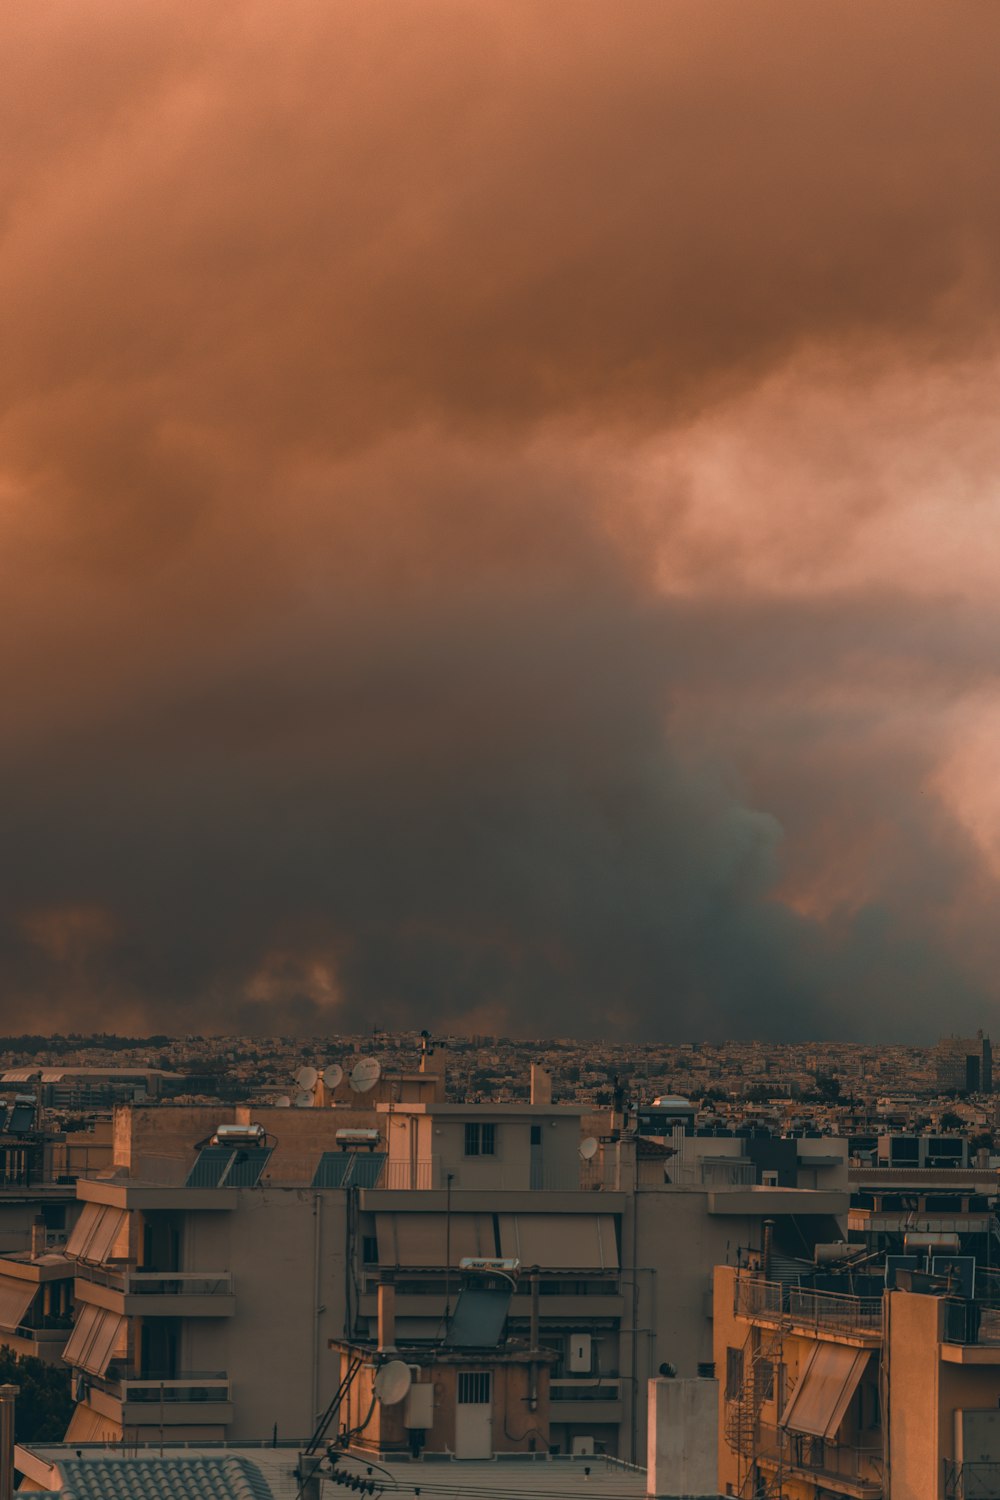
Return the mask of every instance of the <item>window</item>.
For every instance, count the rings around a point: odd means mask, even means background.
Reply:
[[[725,1400],[735,1400],[739,1396],[743,1380],[743,1352],[742,1348],[727,1347]]]
[[[491,1400],[491,1372],[464,1372],[459,1372],[457,1399],[459,1404],[488,1404]]]
[[[761,1402],[769,1401],[774,1397],[775,1374],[774,1364],[770,1359],[762,1358],[758,1361],[756,1378],[757,1396]]]
[[[530,1144],[534,1147],[542,1144],[542,1130],[540,1125],[535,1124],[530,1126]]]
[[[465,1156],[495,1156],[495,1125],[491,1123],[470,1122],[465,1124]]]
[[[377,1264],[379,1259],[378,1243],[377,1236],[373,1235],[365,1235],[362,1239],[362,1250],[363,1262],[366,1264]]]

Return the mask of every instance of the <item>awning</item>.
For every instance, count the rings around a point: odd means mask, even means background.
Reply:
[[[11,1331],[23,1322],[26,1313],[39,1289],[39,1284],[0,1275],[0,1328]]]
[[[63,1359],[67,1363],[97,1376],[103,1376],[115,1351],[125,1320],[122,1316],[92,1304],[83,1304],[63,1353]]]
[[[781,1425],[792,1431],[826,1439],[834,1439],[842,1423],[848,1406],[859,1384],[872,1351],[829,1342],[816,1344],[803,1373],[782,1415]]]
[[[103,1264],[109,1257],[127,1220],[127,1210],[108,1205],[87,1203],[71,1234],[66,1247],[67,1256],[95,1265]]]
[[[501,1250],[504,1256],[517,1257],[523,1269],[535,1266],[555,1270],[617,1270],[619,1263],[613,1215],[500,1214]]]
[[[95,1225],[102,1212],[102,1205],[88,1202],[84,1206],[72,1230],[66,1245],[66,1256],[73,1258],[78,1258],[94,1230]]]
[[[63,1444],[91,1442],[121,1441],[121,1427],[108,1418],[95,1411],[85,1403],[78,1403],[74,1409],[68,1428],[62,1440]]]
[[[456,1267],[463,1257],[496,1256],[492,1214],[455,1213],[450,1216],[450,1230],[446,1214],[406,1213],[376,1214],[376,1228],[380,1264],[426,1268]]]

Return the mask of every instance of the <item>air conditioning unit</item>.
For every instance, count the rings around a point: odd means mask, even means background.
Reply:
[[[574,1436],[571,1440],[571,1454],[575,1456],[593,1456],[595,1452],[595,1441],[592,1435]]]
[[[573,1333],[568,1338],[567,1369],[574,1374],[589,1374],[592,1367],[592,1336],[588,1333]]]

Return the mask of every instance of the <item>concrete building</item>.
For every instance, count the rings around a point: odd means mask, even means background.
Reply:
[[[782,1495],[788,1500],[841,1496],[859,1500],[992,1500],[1000,1494],[1000,1318],[991,1290],[975,1285],[968,1260],[952,1262],[951,1270],[907,1271],[881,1266],[873,1273],[863,1257],[853,1271],[843,1262],[838,1272],[784,1281],[764,1276],[761,1268],[716,1270],[715,1347],[719,1371],[719,1475],[726,1495]],[[839,1281],[848,1291],[830,1290]]]
[[[940,1040],[934,1049],[935,1076],[939,1088],[946,1092],[991,1093],[993,1089],[992,1068],[992,1052],[990,1039],[980,1029],[975,1038],[946,1037]]]
[[[397,1337],[420,1363],[444,1347],[454,1316],[464,1259],[509,1259],[520,1268],[504,1331],[505,1345],[544,1350],[550,1406],[546,1443],[555,1454],[595,1452],[640,1462],[646,1447],[647,1384],[666,1360],[689,1378],[712,1356],[711,1267],[736,1262],[760,1244],[763,1220],[776,1220],[775,1241],[793,1255],[803,1238],[841,1238],[847,1206],[845,1155],[830,1142],[796,1141],[780,1170],[810,1186],[769,1184],[739,1139],[717,1141],[676,1130],[669,1145],[606,1128],[582,1106],[553,1104],[546,1078],[536,1074],[533,1100],[522,1104],[461,1105],[445,1102],[431,1086],[412,1099],[388,1089],[368,1108],[362,1099],[317,1109],[235,1109],[124,1107],[115,1116],[115,1175],[77,1187],[84,1214],[66,1251],[73,1264],[77,1322],[65,1356],[76,1373],[79,1402],[68,1437],[142,1439],[162,1429],[188,1441],[307,1437],[336,1389],[340,1359],[328,1345],[371,1345],[376,1338],[380,1288],[394,1288]],[[532,1287],[537,1297],[537,1340],[532,1340]]]

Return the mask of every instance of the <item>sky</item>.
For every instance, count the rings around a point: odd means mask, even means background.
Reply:
[[[219,0],[204,8],[181,0],[40,0],[4,9],[0,140],[0,724],[0,1024],[8,1030],[349,1033],[372,1025],[525,1036],[923,1040],[979,1025],[1000,1033],[1000,425],[1000,198],[996,186],[998,6],[975,5],[550,0]]]

